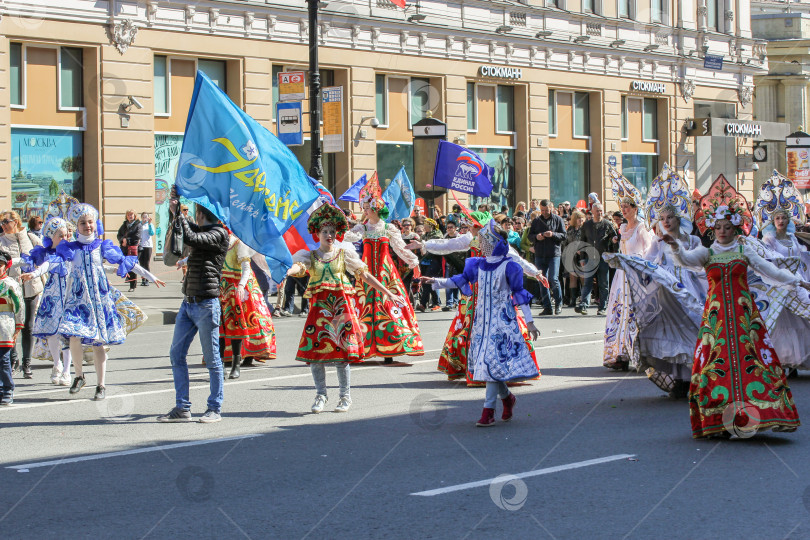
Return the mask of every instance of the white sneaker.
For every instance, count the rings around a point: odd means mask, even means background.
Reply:
[[[70,386],[71,384],[71,377],[70,372],[71,371],[67,370],[63,372],[62,372],[59,379],[58,384],[60,386]]]
[[[53,366],[50,379],[52,383],[52,384],[57,385],[59,384],[60,376],[60,372],[58,368]]]
[[[314,402],[311,409],[312,413],[319,413],[323,411],[325,405],[328,400],[327,395],[317,394]]]
[[[334,412],[347,412],[349,409],[352,403],[350,396],[341,396],[339,402]]]

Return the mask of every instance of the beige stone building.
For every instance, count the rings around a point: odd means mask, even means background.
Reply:
[[[431,179],[414,178],[412,124],[429,115],[447,123],[448,139],[476,150],[496,169],[493,203],[510,205],[536,197],[575,203],[592,191],[610,201],[605,169],[612,158],[643,191],[664,162],[682,167],[689,162],[692,181],[704,188],[720,172],[749,190],[751,174],[739,172],[738,157],[750,151],[751,139],[721,130],[699,133],[692,119],[709,117],[744,123],[752,119],[753,76],[763,74],[764,47],[751,36],[748,0],[645,0],[410,0],[406,11],[385,0],[330,0],[321,6],[318,33],[323,84],[344,87],[344,151],[325,155],[325,184],[338,195],[362,174],[378,170],[381,178],[391,178],[402,165],[419,188]],[[5,0],[0,9],[0,206],[38,214],[61,189],[101,207],[109,231],[117,228],[127,208],[165,215],[166,196],[175,171],[196,70],[205,71],[241,107],[275,133],[278,72],[307,69],[309,31],[305,0],[184,1],[144,0]],[[310,144],[291,148],[308,170]],[[706,54],[716,59],[703,67]]]

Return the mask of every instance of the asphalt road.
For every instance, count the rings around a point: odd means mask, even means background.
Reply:
[[[684,538],[809,538],[810,530],[810,430],[720,442],[691,440],[686,401],[671,401],[641,375],[614,373],[601,367],[603,318],[581,317],[566,309],[563,316],[539,319],[541,379],[513,389],[518,397],[515,420],[484,429],[473,426],[481,411],[484,390],[446,381],[435,365],[452,314],[439,312],[419,315],[427,354],[388,367],[374,361],[351,369],[353,407],[346,415],[331,412],[337,403],[337,376],[329,370],[330,400],[323,415],[308,412],[315,393],[308,368],[292,360],[304,321],[298,318],[276,319],[279,359],[244,371],[241,380],[226,382],[222,423],[158,424],[154,418],[174,406],[168,352],[173,326],[143,327],[110,352],[107,401],[91,402],[95,377],[88,366],[88,386],[76,397],[48,382],[49,366],[38,362],[33,381],[19,379],[14,405],[0,410],[0,537],[5,538]],[[193,414],[204,412],[208,386],[197,342],[191,350]],[[810,410],[810,381],[806,373],[791,384],[800,414]]]

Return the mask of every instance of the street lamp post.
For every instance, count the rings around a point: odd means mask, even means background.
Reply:
[[[321,88],[318,53],[318,16],[319,0],[307,0],[308,4],[309,26],[309,66],[310,88],[309,102],[310,128],[311,161],[310,176],[319,182],[323,182],[322,151],[320,133],[320,107],[319,107]]]

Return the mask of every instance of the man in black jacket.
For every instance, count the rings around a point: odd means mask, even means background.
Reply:
[[[552,312],[551,300],[548,290],[541,287],[540,299],[545,309],[540,315],[561,314],[562,293],[559,281],[559,277],[561,250],[561,244],[565,238],[565,225],[562,219],[551,212],[551,203],[544,198],[540,203],[540,211],[541,215],[533,220],[530,226],[529,237],[533,239],[534,247],[535,266],[547,277],[555,306]]]
[[[609,265],[602,258],[603,253],[612,251],[613,246],[618,246],[617,238],[618,233],[612,222],[603,217],[603,207],[601,203],[595,203],[592,207],[593,219],[585,223],[582,227],[582,241],[589,246],[581,251],[582,259],[581,264],[593,268],[583,276],[584,282],[578,307],[577,312],[584,315],[588,314],[587,309],[590,303],[590,295],[593,289],[594,274],[596,277],[599,294],[599,302],[597,315],[604,315],[609,293]]]
[[[199,204],[196,211],[197,224],[189,224],[181,211],[173,220],[175,239],[182,239],[183,245],[191,248],[187,261],[187,270],[182,287],[184,299],[176,318],[173,340],[170,350],[170,357],[176,394],[176,406],[168,413],[157,418],[161,422],[184,422],[192,420],[189,393],[189,374],[186,356],[194,336],[199,332],[204,361],[209,371],[210,383],[210,393],[205,414],[200,418],[200,422],[209,423],[221,420],[220,412],[223,399],[223,369],[219,348],[219,328],[221,313],[219,290],[222,269],[229,243],[228,233],[214,215]],[[176,214],[179,202],[174,186],[170,206],[170,214]],[[166,246],[166,251],[183,249],[179,246]]]

